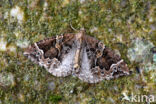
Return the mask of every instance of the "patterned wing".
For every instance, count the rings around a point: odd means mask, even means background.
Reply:
[[[75,35],[73,34],[63,34],[65,35],[55,36],[57,37],[47,38],[45,39],[35,43],[29,46],[24,53],[24,55],[25,55],[34,62],[45,68],[46,68],[46,70],[55,76],[61,77],[62,76],[64,77],[71,74],[72,72],[73,61],[74,59],[76,49],[74,39],[75,41]]]
[[[86,35],[84,38],[85,43],[82,54],[81,65],[81,69],[79,73],[77,75],[80,79],[86,82],[91,83],[96,83],[101,81],[102,80],[107,79],[107,80],[119,77],[119,76],[128,75],[129,73],[128,67],[127,66],[123,60],[110,49],[106,47],[105,46],[103,43],[96,39],[92,37]]]

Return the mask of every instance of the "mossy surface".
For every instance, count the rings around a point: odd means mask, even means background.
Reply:
[[[147,40],[156,46],[156,0],[1,0],[0,3],[0,104],[55,104],[53,103],[65,104],[133,104],[137,103],[122,99],[126,93],[131,98],[132,93],[138,95],[154,95],[156,100],[156,62],[151,60],[155,60],[156,52],[150,53],[154,57],[149,57],[150,62],[146,65],[145,63],[132,61],[127,57],[127,53],[130,48],[133,49],[133,40],[137,38]],[[71,28],[71,24],[75,29],[85,28],[88,35],[93,36],[102,41],[107,46],[115,50],[120,53],[122,58],[128,63],[128,67],[133,71],[132,75],[108,81],[103,81],[97,84],[89,84],[71,76],[64,78],[58,78],[53,76],[44,69],[34,64],[23,56],[24,49],[27,45],[45,38],[69,32],[76,32]],[[141,104],[146,102],[144,101],[139,103]]]

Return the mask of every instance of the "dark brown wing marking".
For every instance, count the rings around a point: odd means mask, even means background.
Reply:
[[[99,80],[102,76],[102,80],[103,78],[105,79],[109,79],[116,78],[120,76],[127,75],[129,74],[129,71],[127,66],[125,62],[121,59],[119,55],[115,54],[115,52],[109,48],[107,47],[101,42],[95,38],[91,37],[86,35],[84,39],[85,39],[86,51],[90,64],[90,69],[94,75],[99,76]]]
[[[47,70],[47,71],[51,73],[55,76],[66,76],[72,73],[72,63],[75,53],[76,48],[74,44],[75,36],[74,34],[66,34],[62,35],[50,38],[47,38],[38,42],[33,44],[27,48],[24,54],[27,56],[28,56],[28,58],[37,63],[41,66],[44,66]],[[71,61],[66,61],[69,60]]]
[[[45,67],[47,71],[54,75],[54,76],[63,77],[72,74],[82,80],[89,83],[96,83],[105,79],[107,79],[107,80],[120,77],[120,76],[129,75],[129,70],[126,64],[114,51],[107,47],[101,42],[95,38],[93,37],[87,36],[84,31],[80,31],[79,33],[75,34],[66,34],[50,38],[47,38],[31,45],[27,48],[24,54],[25,55],[34,62],[37,63],[41,66]],[[75,70],[75,68],[77,69],[79,70]]]

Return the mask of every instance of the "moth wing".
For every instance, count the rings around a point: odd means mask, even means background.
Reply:
[[[30,59],[36,63],[40,64],[39,65],[44,67],[49,72],[53,75],[56,76],[60,77],[64,77],[71,74],[72,72],[73,61],[75,54],[76,49],[75,46],[74,42],[75,38],[74,34],[63,34],[65,35],[55,36],[57,37],[47,38],[45,39],[40,41],[33,44],[27,48],[24,54]]]
[[[96,39],[96,38],[85,35],[87,36],[84,37],[85,45],[83,49],[81,61],[81,69],[79,73],[77,75],[80,79],[86,82],[91,83],[96,83],[101,81],[102,80],[107,79],[107,80],[119,77],[119,76],[128,75],[129,75],[129,70],[125,62],[112,50],[106,47],[105,46],[103,43]]]

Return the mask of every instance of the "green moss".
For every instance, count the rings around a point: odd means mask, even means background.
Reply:
[[[156,27],[155,23],[156,19],[155,10],[155,0],[93,0],[84,0],[82,3],[78,0],[28,0],[2,0],[0,3],[0,38],[3,38],[8,41],[7,45],[8,47],[11,43],[17,47],[16,52],[12,53],[9,49],[4,52],[0,52],[0,72],[7,73],[11,73],[14,77],[15,85],[11,86],[2,86],[0,82],[0,102],[13,104],[16,103],[22,103],[35,104],[41,103],[45,104],[49,103],[65,103],[89,103],[93,104],[97,103],[101,103],[105,104],[114,102],[115,103],[124,103],[128,104],[128,101],[121,101],[122,97],[122,92],[126,90],[129,95],[133,92],[144,94],[152,94],[152,92],[156,91],[155,84],[156,75],[154,74],[156,70],[152,70],[155,68],[155,65],[144,65],[144,66],[134,62],[130,62],[127,56],[127,52],[133,39],[137,37],[142,38],[151,42],[156,46]],[[113,49],[117,49],[120,53],[122,58],[128,63],[128,65],[133,72],[133,74],[127,77],[120,78],[115,80],[105,81],[94,85],[85,83],[77,78],[74,78],[71,76],[64,78],[57,78],[48,73],[45,69],[33,64],[32,62],[27,60],[23,55],[23,49],[17,46],[16,42],[23,40],[27,40],[33,43],[42,39],[46,37],[50,37],[56,35],[75,31],[71,29],[70,24],[75,28],[79,29],[83,27],[86,29],[87,34],[95,37],[102,41],[105,45]],[[19,23],[17,18],[11,17],[10,10],[15,6],[19,6],[24,13],[24,21],[21,23]],[[147,69],[153,69],[148,72],[142,72],[142,76],[134,70],[136,66]],[[48,83],[52,81],[55,82],[56,86],[55,90],[51,91],[48,87]],[[23,95],[24,100],[20,100],[19,95]],[[48,3],[47,7],[43,6],[46,1]],[[153,61],[155,61],[155,55],[153,55]],[[20,33],[17,38],[16,33]],[[1,35],[4,33],[6,34],[5,36]],[[134,87],[139,86],[138,89]]]
[[[49,100],[54,103],[57,103],[62,100],[62,96],[60,95],[50,95]]]

